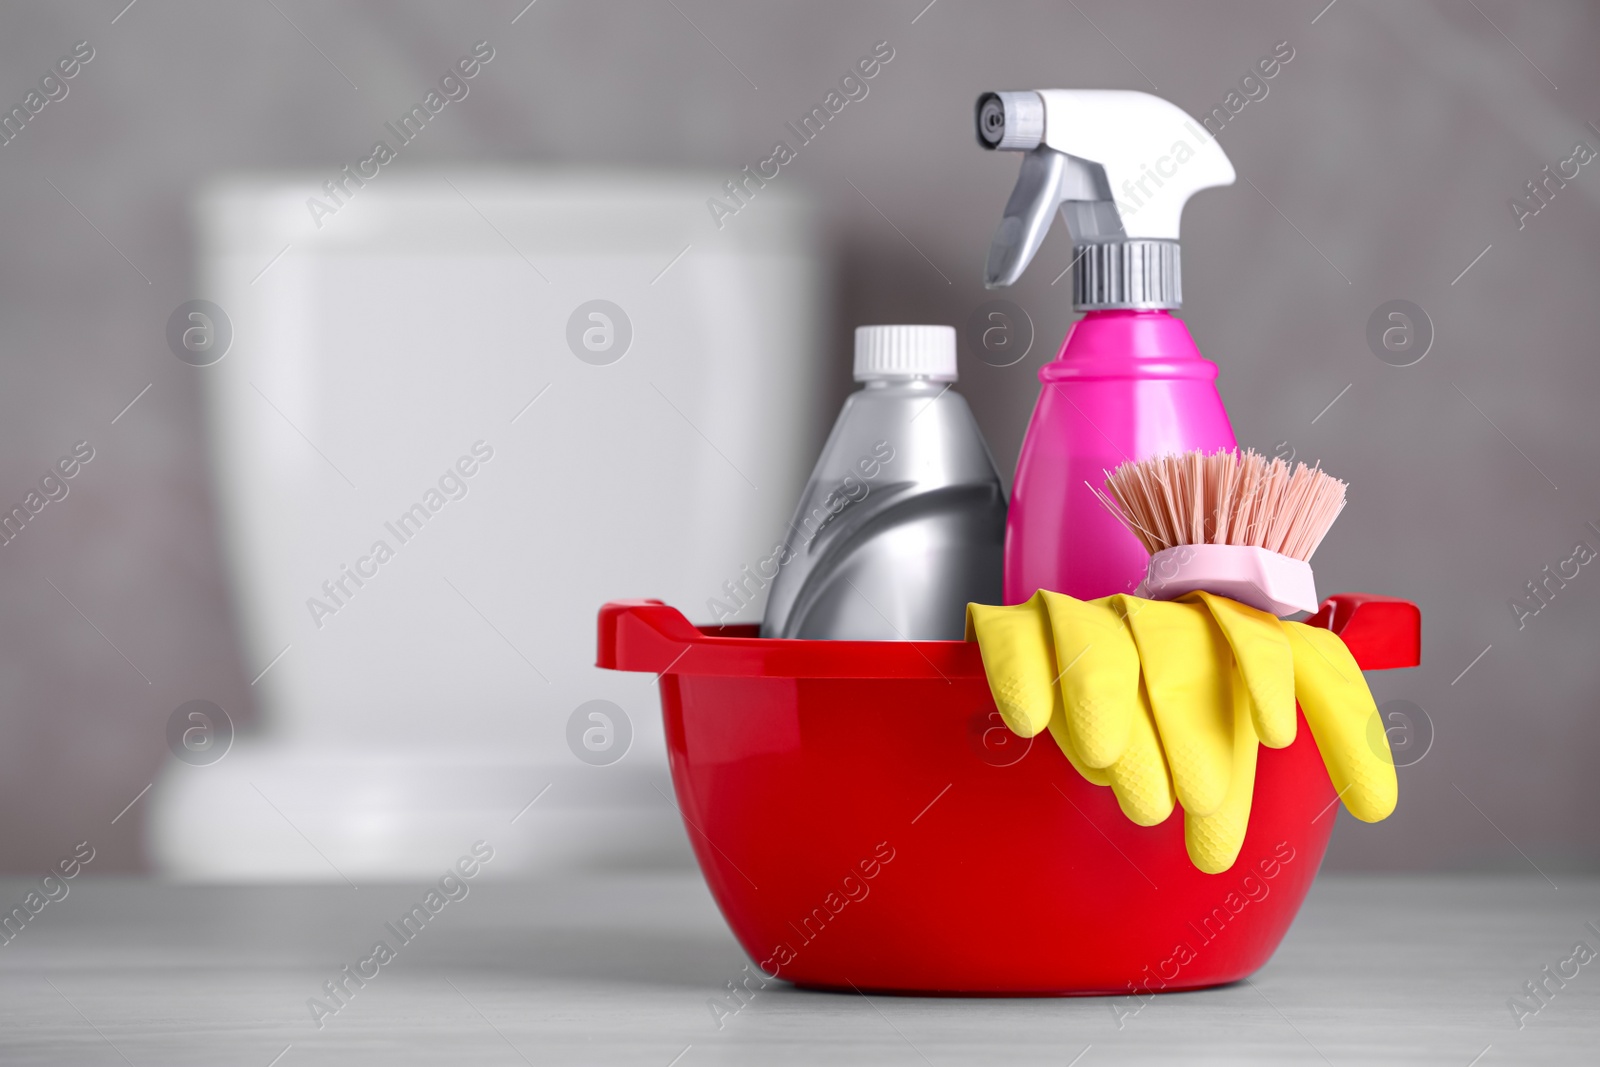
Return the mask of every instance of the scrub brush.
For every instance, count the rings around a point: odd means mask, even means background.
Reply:
[[[1089,486],[1101,503],[1142,542],[1151,555],[1147,576],[1134,595],[1165,601],[1199,589],[1224,596],[1279,616],[1318,609],[1318,601],[1309,560],[1345,504],[1347,484],[1316,467],[1289,463],[1248,451],[1189,452],[1126,463],[1107,473],[1106,492]]]

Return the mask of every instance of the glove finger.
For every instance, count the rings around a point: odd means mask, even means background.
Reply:
[[[976,638],[995,705],[1006,723],[1019,736],[1032,738],[1047,726],[1059,697],[1054,680],[1056,672],[1046,616],[1038,594],[1025,603],[1012,606],[968,605],[968,629]]]
[[[1244,683],[1236,682],[1234,686],[1232,754],[1232,772],[1226,798],[1219,808],[1206,816],[1185,812],[1185,841],[1189,856],[1197,868],[1208,874],[1219,874],[1231,868],[1237,858],[1247,831],[1251,809],[1258,752],[1258,737],[1254,728],[1250,696]]]
[[[1122,812],[1133,822],[1142,826],[1158,825],[1170,817],[1175,805],[1174,789],[1144,689],[1140,684],[1138,706],[1132,718],[1128,741],[1120,758],[1105,770]]]
[[[1106,770],[1089,766],[1077,751],[1068,729],[1062,708],[1058,701],[1048,725],[1051,734],[1061,750],[1075,770],[1086,780],[1095,785],[1105,786],[1110,784],[1110,779]]]
[[[1140,668],[1137,648],[1121,616],[1106,600],[1082,601],[1058,593],[1042,592],[1053,637],[1067,727],[1079,756],[1091,767],[1109,767],[1123,755],[1139,706]]]
[[[1170,771],[1176,796],[1187,813],[1205,815],[1220,808],[1227,795],[1233,760],[1233,697],[1229,678],[1234,671],[1232,650],[1204,604],[1152,601],[1120,594],[1112,598],[1123,612],[1135,638],[1148,697]]]
[[[1393,759],[1377,708],[1362,673],[1342,640],[1330,631],[1296,622],[1283,622],[1282,626],[1292,639],[1296,693],[1335,789],[1352,815],[1366,822],[1377,822],[1390,815],[1396,806],[1398,789]]]
[[[1277,617],[1239,602],[1198,590],[1183,598],[1203,601],[1228,641],[1248,692],[1255,729],[1262,744],[1272,748],[1285,748],[1294,741],[1297,728],[1294,689],[1294,661],[1288,638]]]

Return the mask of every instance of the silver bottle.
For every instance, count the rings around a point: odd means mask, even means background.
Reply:
[[[779,553],[761,630],[763,637],[814,639],[911,640],[962,639],[967,602],[1000,603],[1006,506],[1001,479],[966,401],[952,388],[956,378],[956,337],[951,326],[863,326],[856,330],[855,379],[865,385],[847,399],[802,496]]]

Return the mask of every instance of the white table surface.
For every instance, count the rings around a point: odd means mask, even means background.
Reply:
[[[711,1064],[949,1064],[1380,1063],[1479,1064],[1600,1062],[1600,957],[1582,969],[1520,1031],[1506,1002],[1543,968],[1565,960],[1580,939],[1599,952],[1600,880],[1538,877],[1320,878],[1280,951],[1251,981],[1226,988],[1158,997],[1120,1028],[1105,999],[963,1000],[824,994],[774,984],[719,1029],[707,1004],[746,962],[696,874],[549,883],[482,883],[451,905],[319,1031],[305,1003],[340,966],[357,960],[418,891],[415,887],[200,888],[82,877],[0,950],[0,1062],[7,1064],[176,1064],[299,1067],[311,1064],[621,1064],[660,1067]],[[0,880],[0,904],[20,902],[29,884]]]

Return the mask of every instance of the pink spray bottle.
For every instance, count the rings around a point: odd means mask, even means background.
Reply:
[[[1039,370],[1042,389],[1023,443],[1012,491],[1005,542],[1004,601],[1019,604],[1041,588],[1085,599],[1132,591],[1145,575],[1149,556],[1137,539],[1099,504],[1088,485],[1101,486],[1105,471],[1125,461],[1194,449],[1236,448],[1232,428],[1214,384],[1218,368],[1202,357],[1184,324],[1170,313],[1181,305],[1179,222],[1187,197],[1203,188],[1232,184],[1235,171],[1213,137],[1174,104],[1143,92],[1102,90],[1044,90],[983,94],[977,102],[977,134],[984,148],[1025,151],[1020,174],[988,253],[985,284],[992,289],[1014,284],[1039,248],[1058,206],[1074,239],[1073,295],[1075,308],[1086,313],[1070,330],[1056,359]]]

